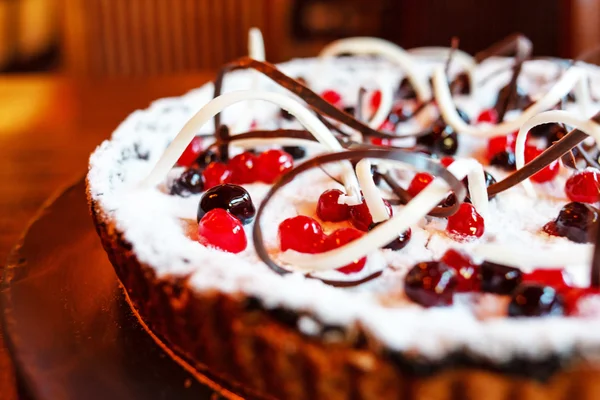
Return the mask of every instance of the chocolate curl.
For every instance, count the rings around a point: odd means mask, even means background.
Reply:
[[[495,56],[506,56],[514,54],[516,59],[525,59],[530,57],[532,50],[532,43],[525,35],[518,33],[514,33],[499,41],[484,50],[477,53],[474,57],[476,62],[480,63],[486,59]]]
[[[225,144],[219,147],[219,154],[221,162],[227,162],[229,158],[229,151],[227,143],[230,136],[229,128],[225,125],[221,125],[217,131],[216,129],[216,139],[220,142]]]
[[[264,244],[261,226],[261,220],[267,205],[277,191],[290,182],[298,175],[312,168],[333,162],[348,160],[369,158],[399,161],[411,165],[416,169],[426,171],[437,177],[443,178],[456,195],[457,199],[461,199],[465,197],[466,190],[463,184],[440,164],[421,155],[398,150],[369,149],[365,150],[354,150],[320,155],[301,164],[279,178],[271,188],[263,200],[256,214],[253,230],[253,240],[256,252],[260,259],[272,270],[281,275],[293,272],[281,267],[272,260]],[[355,286],[374,279],[381,275],[381,270],[373,274],[355,281],[348,281],[324,280],[309,274],[307,277],[321,280],[325,283],[333,286],[344,287]],[[455,212],[461,204],[458,200],[454,206],[447,207]]]
[[[591,288],[600,289],[600,222],[596,226],[596,232],[594,250],[591,268],[590,284]]]

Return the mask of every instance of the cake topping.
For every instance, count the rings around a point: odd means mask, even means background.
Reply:
[[[203,170],[202,175],[205,189],[209,189],[218,185],[232,182],[232,172],[231,168],[227,165],[223,163],[219,162],[212,162]]]
[[[562,298],[553,287],[540,285],[533,283],[523,283],[515,290],[511,297],[511,301],[508,307],[508,315],[511,317],[527,317],[540,316],[563,315],[564,311],[563,302]]]
[[[199,222],[198,227],[198,241],[205,246],[212,247],[231,253],[238,253],[246,249],[247,243],[246,236],[241,222],[229,212],[221,208],[215,208],[206,213]]]
[[[279,243],[282,251],[291,250],[303,253],[318,253],[323,251],[323,244],[325,239],[325,235],[319,222],[307,216],[300,215],[295,217],[287,219],[280,223],[278,230]]]
[[[174,180],[170,189],[170,193],[176,195],[186,197],[192,194],[196,194],[201,193],[204,189],[204,183],[202,174],[202,170],[195,168],[191,168],[184,171],[178,178]]]
[[[197,217],[199,222],[205,214],[214,209],[219,208],[226,210],[245,224],[252,222],[255,214],[255,208],[248,192],[243,187],[232,184],[223,184],[212,187],[203,194],[199,203]]]
[[[448,217],[447,232],[457,240],[461,241],[466,240],[470,240],[481,237],[484,232],[484,220],[475,209],[472,204],[466,203],[462,203],[458,211],[452,216]]]
[[[480,265],[481,277],[481,291],[486,292],[504,295],[507,294],[511,294],[516,287],[521,283],[522,277],[522,272],[517,268],[485,261]]]
[[[408,298],[424,307],[445,306],[453,304],[453,297],[457,284],[457,279],[455,270],[440,262],[432,261],[434,262],[423,262],[416,265],[411,268],[406,275],[404,283],[405,292]]]
[[[266,183],[272,183],[283,174],[292,169],[293,165],[293,157],[283,150],[271,149],[260,154],[257,159],[256,164],[256,172],[258,179]]]
[[[349,228],[341,228],[336,230],[325,238],[323,248],[324,251],[334,250],[343,246],[363,236],[363,232],[353,228],[347,227]],[[360,272],[364,267],[366,263],[366,257],[363,257],[336,269],[343,273],[348,274]]]
[[[456,274],[457,280],[456,292],[470,292],[479,291],[481,278],[479,270],[479,265],[472,261],[468,255],[456,249],[448,249],[441,258],[441,262],[454,270]]]
[[[600,201],[600,170],[593,168],[589,168],[575,173],[570,177],[568,179],[565,184],[565,192],[569,199],[576,202],[593,203]]]
[[[556,220],[549,223],[544,227],[544,231],[552,235],[564,236],[573,241],[579,243],[586,243],[593,242],[596,234],[598,223],[599,213],[598,209],[588,204],[576,202],[572,202],[565,205],[560,211]]]
[[[334,222],[347,221],[350,217],[350,207],[346,204],[339,204],[339,197],[344,193],[337,189],[331,189],[322,193],[319,198],[316,212],[319,218],[324,221]]]
[[[203,141],[201,137],[195,136],[186,148],[182,154],[177,161],[177,165],[187,167],[191,166],[196,160],[202,151],[203,145]]]

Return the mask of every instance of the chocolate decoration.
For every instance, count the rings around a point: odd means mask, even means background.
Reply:
[[[593,288],[600,289],[600,224],[595,224],[597,225],[595,239],[594,250],[591,268],[590,285]]]
[[[486,49],[475,54],[474,58],[477,63],[480,63],[486,59],[495,56],[505,56],[514,54],[516,59],[525,59],[531,56],[532,43],[525,35],[518,33],[514,33],[495,43]]]
[[[327,153],[308,160],[296,167],[279,178],[271,188],[264,198],[256,214],[253,230],[253,240],[256,252],[260,259],[273,271],[282,275],[293,272],[281,267],[272,260],[264,244],[261,226],[261,221],[265,208],[276,192],[300,174],[312,168],[325,164],[338,161],[369,158],[400,161],[410,165],[419,170],[426,171],[437,177],[443,178],[460,200],[465,197],[466,190],[463,184],[440,164],[424,156],[400,150],[392,150],[372,148],[364,150],[352,150],[334,153]],[[378,277],[377,273],[356,281],[350,281],[322,280],[328,284],[334,286],[348,287],[355,286]],[[455,213],[461,202],[457,201],[453,206],[447,208],[449,212]],[[306,277],[319,279],[310,274]]]
[[[459,38],[457,37],[452,37],[451,42],[451,47],[449,52],[448,57],[445,63],[444,71],[446,76],[448,75],[449,69],[455,52],[459,45]]]
[[[216,138],[219,142],[223,143],[227,143],[230,136],[229,132],[229,128],[225,125],[221,125],[216,131]],[[219,147],[219,152],[220,158],[222,162],[227,162],[229,159],[229,153],[228,146],[225,144]]]

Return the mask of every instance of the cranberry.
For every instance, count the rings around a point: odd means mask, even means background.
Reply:
[[[337,92],[333,90],[325,90],[325,91],[321,93],[321,97],[328,102],[337,107],[341,107],[342,105],[342,100],[341,95]]]
[[[457,278],[457,283],[456,292],[466,292],[479,291],[480,283],[479,265],[475,264],[466,254],[454,249],[448,249],[439,261],[455,270]]]
[[[348,220],[350,217],[350,207],[346,204],[339,204],[338,201],[339,197],[344,193],[336,188],[323,192],[319,198],[317,208],[317,214],[322,221],[338,222]]]
[[[218,208],[224,209],[228,211],[237,218],[244,224],[250,223],[253,219],[255,214],[255,208],[248,192],[243,187],[232,184],[224,184],[215,186],[204,193],[201,199],[198,208],[197,215],[198,221],[211,210]]]
[[[353,228],[340,228],[325,238],[324,245],[324,250],[327,251],[335,249],[343,246],[361,237],[363,233]],[[359,272],[364,268],[366,261],[366,257],[363,257],[358,260],[337,269],[340,272],[347,274]]]
[[[560,292],[569,288],[571,283],[570,278],[566,271],[563,269],[536,269],[529,273],[523,274],[522,281],[525,282],[531,282],[550,286],[554,288]]]
[[[283,221],[279,226],[278,232],[281,250],[285,251],[289,249],[299,252],[312,254],[321,252],[323,249],[323,242],[325,238],[322,228],[319,222],[307,216],[299,216],[289,218]]]
[[[191,168],[183,172],[173,183],[170,189],[170,194],[186,197],[192,194],[196,194],[202,192],[204,187],[202,173],[201,169]]]
[[[508,315],[512,317],[528,317],[537,316],[560,315],[564,315],[564,304],[562,296],[559,295],[554,288],[533,283],[524,283],[517,288],[512,295],[508,308]]]
[[[293,168],[293,159],[291,155],[281,150],[273,149],[262,153],[257,159],[256,165],[257,175],[258,179],[266,183],[273,183],[277,178]]]
[[[453,301],[453,296],[457,283],[456,272],[451,268],[442,263],[436,262],[422,262],[412,267],[408,272],[405,278],[405,291],[407,296],[413,301],[425,307],[452,305]]]
[[[453,157],[447,156],[440,158],[440,163],[446,168],[448,167],[455,161]]]
[[[370,108],[372,113],[376,112],[380,106],[381,102],[382,94],[380,90],[375,90],[377,91],[374,91],[370,98],[369,105]]]
[[[565,191],[569,199],[573,201],[585,203],[594,203],[600,201],[600,171],[594,168],[590,168],[577,172],[567,179],[565,186]]]
[[[486,109],[481,112],[478,116],[476,121],[479,123],[484,122],[494,124],[498,123],[498,115],[497,111],[493,108],[489,108],[491,109]]]
[[[356,228],[362,231],[367,231],[371,229],[373,224],[373,220],[365,201],[358,205],[350,206],[350,216],[352,225]],[[390,204],[387,200],[384,200],[389,216],[393,216],[393,211]]]
[[[247,245],[247,239],[241,222],[226,210],[219,208],[215,208],[204,215],[199,223],[198,232],[198,241],[205,246],[211,246],[224,251],[234,253],[238,253],[244,250]]]
[[[414,197],[418,194],[427,186],[434,180],[434,176],[426,172],[416,173],[411,181],[406,191],[413,197]]]
[[[467,239],[478,238],[482,236],[484,232],[484,220],[475,209],[473,205],[468,203],[462,203],[456,213],[449,217],[448,216],[447,232],[457,239]]]
[[[494,137],[489,139],[488,143],[487,152],[487,159],[491,161],[498,153],[509,151],[514,152],[516,145],[516,137],[517,133],[514,132],[506,136],[500,136]]]
[[[256,157],[253,153],[249,152],[244,152],[239,154],[232,158],[229,162],[229,166],[231,170],[232,174],[232,181],[237,184],[245,184],[254,182],[256,179],[256,175],[254,169],[256,161]]]
[[[512,293],[517,286],[522,282],[522,273],[519,269],[512,267],[485,261],[480,265],[481,279],[481,290],[484,292],[499,294],[504,295]]]
[[[192,140],[181,155],[178,161],[177,160],[177,165],[187,167],[192,165],[196,160],[198,156],[202,150],[202,138],[196,136]]]
[[[390,249],[396,251],[398,251],[402,249],[407,245],[411,238],[412,234],[412,231],[409,227],[407,230],[402,233],[395,239],[383,247],[386,249]]]
[[[494,155],[490,160],[490,165],[496,166],[505,170],[511,171],[516,169],[516,161],[514,153],[511,151],[503,151]]]
[[[566,237],[570,240],[579,243],[583,243],[592,242],[595,237],[598,220],[598,209],[590,205],[577,202],[572,202],[565,205],[561,210],[556,220],[551,222],[544,227],[544,231],[549,234]]]
[[[552,180],[558,175],[560,167],[558,160],[555,160],[547,166],[532,176],[531,177],[532,180],[539,183],[547,182]],[[527,145],[525,149],[525,162],[528,163],[539,156],[543,151],[534,146]]]
[[[205,169],[202,174],[204,179],[204,183],[205,189],[209,189],[215,186],[226,183],[230,183],[232,180],[232,173],[231,169],[227,165],[220,162],[211,162]]]
[[[306,156],[306,152],[305,148],[297,146],[283,146],[282,150],[291,155],[294,160],[302,159]]]

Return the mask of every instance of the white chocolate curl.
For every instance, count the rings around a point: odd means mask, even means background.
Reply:
[[[328,45],[320,52],[319,57],[323,58],[328,57],[332,57],[344,53],[371,55],[378,55],[384,57],[400,67],[414,88],[418,99],[422,102],[430,100],[432,96],[427,77],[417,66],[408,52],[391,42],[382,39],[371,37],[352,37],[354,38],[341,39],[333,42]]]
[[[363,159],[356,164],[356,173],[360,187],[362,191],[365,202],[374,222],[381,222],[390,219],[385,204],[378,188],[374,181],[371,171],[371,162],[367,159]]]
[[[393,98],[394,94],[391,86],[377,79],[377,88],[381,94],[381,100],[379,106],[368,123],[368,126],[373,129],[378,130],[387,119],[393,107]],[[370,102],[366,101],[363,104],[362,115],[369,115],[370,111],[369,106]]]
[[[254,59],[258,61],[265,61],[265,48],[262,34],[259,28],[253,27],[249,29],[248,42],[248,47],[249,57]]]
[[[480,163],[473,159],[461,159],[453,162],[447,169],[455,176],[467,176],[468,178],[470,196],[472,203],[476,210],[484,219],[484,220],[488,218],[488,202],[489,202],[485,180],[485,175],[483,167]]]
[[[563,97],[567,95],[584,75],[581,69],[577,67],[572,67],[567,70],[553,87],[540,99],[529,107],[515,120],[500,123],[496,125],[478,126],[473,126],[466,123],[461,119],[455,107],[445,75],[443,67],[440,66],[435,69],[433,77],[434,94],[444,120],[448,124],[459,133],[488,138],[506,135],[520,128],[523,123],[537,114],[555,106]]]
[[[274,103],[291,114],[322,144],[331,151],[344,151],[343,147],[320,120],[309,110],[296,100],[280,93],[260,91],[236,91],[223,94],[213,99],[203,107],[188,121],[168,147],[149,175],[140,185],[147,187],[154,186],[163,181],[168,173],[202,126],[225,108],[238,102],[250,100],[262,100]],[[346,195],[339,198],[345,198],[348,204],[360,204],[361,200],[357,180],[349,162],[345,162],[346,167],[342,178],[346,191]]]
[[[600,147],[600,125],[589,119],[579,118],[571,112],[560,110],[553,110],[541,113],[526,121],[520,129],[517,136],[515,148],[516,168],[519,169],[523,168],[525,164],[525,159],[524,155],[527,137],[529,131],[536,126],[548,123],[562,123],[580,130],[594,138],[599,149]],[[528,177],[522,183],[523,187],[530,196],[535,197],[536,193]]]

